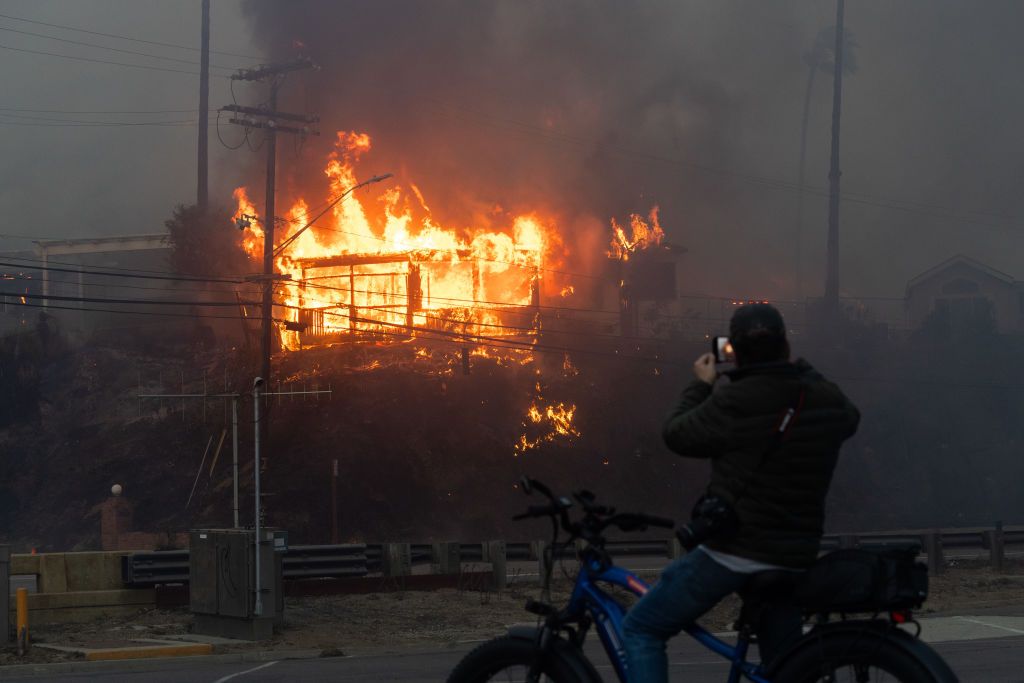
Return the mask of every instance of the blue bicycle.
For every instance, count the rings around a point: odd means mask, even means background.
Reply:
[[[625,531],[640,531],[650,526],[672,528],[673,520],[636,513],[618,513],[613,508],[598,504],[593,494],[584,490],[572,494],[585,513],[579,521],[571,521],[568,511],[574,503],[568,498],[554,495],[543,483],[524,477],[520,484],[526,493],[537,491],[548,498],[548,504],[532,507],[514,519],[549,517],[553,526],[552,543],[546,547],[541,597],[549,595],[555,551],[582,539],[584,548],[579,551],[580,570],[567,605],[560,609],[546,601],[528,600],[526,610],[538,616],[538,627],[512,627],[507,635],[490,640],[470,652],[451,673],[447,683],[482,683],[486,681],[551,681],[557,683],[600,683],[600,675],[581,650],[590,627],[594,627],[621,683],[630,681],[620,634],[626,608],[598,586],[602,583],[618,586],[640,597],[649,589],[646,583],[629,571],[614,565],[605,547],[604,530],[613,526]],[[728,644],[695,623],[685,633],[730,662],[728,683],[737,683],[741,678],[755,683],[896,681],[920,683],[956,683],[957,677],[933,649],[897,625],[914,622],[909,611],[868,618],[830,620],[827,609],[811,610],[818,621],[785,653],[776,658],[767,669],[746,659],[750,645],[757,640],[752,625],[760,596],[777,595],[780,584],[762,580],[760,588],[744,592],[735,645]],[[559,530],[567,532],[569,538],[559,547]]]

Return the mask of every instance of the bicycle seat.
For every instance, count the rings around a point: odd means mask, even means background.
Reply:
[[[744,601],[759,602],[774,602],[788,598],[796,588],[805,572],[777,569],[756,572],[750,575],[744,585],[737,592]]]

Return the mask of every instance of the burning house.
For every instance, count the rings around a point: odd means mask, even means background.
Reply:
[[[275,270],[285,277],[276,281],[274,315],[282,348],[294,349],[346,340],[406,341],[414,339],[453,343],[486,354],[485,347],[528,352],[542,333],[564,341],[572,333],[577,343],[597,333],[618,337],[650,336],[639,328],[645,303],[676,299],[678,256],[686,250],[666,246],[655,207],[646,219],[633,215],[627,228],[613,222],[603,273],[586,274],[574,263],[572,247],[563,241],[555,218],[535,212],[513,214],[496,205],[476,217],[472,225],[455,228],[438,224],[417,185],[390,187],[380,196],[364,199],[354,195],[332,206],[319,222],[306,199],[296,198],[281,225],[283,235],[275,252]],[[360,157],[369,151],[372,142],[366,134],[339,132],[324,173],[329,180],[330,194],[337,198],[358,185],[355,168]],[[244,187],[235,191],[238,206],[234,219],[249,227],[243,244],[251,257],[262,258],[264,237],[261,220]]]

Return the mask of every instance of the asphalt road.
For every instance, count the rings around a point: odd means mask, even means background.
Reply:
[[[0,671],[5,681],[46,682],[97,680],[132,683],[227,683],[264,683],[272,681],[300,681],[314,683],[392,681],[407,683],[443,681],[458,661],[474,644],[465,645],[443,651],[378,656],[241,661],[233,656],[215,656],[112,662],[80,662],[38,666],[34,673],[13,670]],[[943,617],[924,621],[924,631],[943,641],[931,643],[965,682],[1024,683],[1024,615],[995,611],[986,614]],[[682,683],[720,683],[726,680],[727,665],[688,638],[680,637],[669,643],[670,679]],[[615,675],[595,640],[591,638],[585,651],[606,681],[615,681]]]

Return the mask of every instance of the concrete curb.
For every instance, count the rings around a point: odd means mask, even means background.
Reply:
[[[208,643],[185,643],[167,640],[141,639],[104,647],[77,645],[60,645],[44,643],[37,643],[32,646],[65,652],[82,653],[87,661],[101,661],[148,658],[163,658],[212,654],[213,646]]]
[[[12,665],[0,667],[0,674],[5,678],[17,676],[36,676],[71,673],[101,674],[111,672],[141,672],[159,670],[166,668],[168,658],[152,656],[147,658],[89,661],[71,661],[40,664]],[[320,658],[323,650],[282,650],[280,651],[254,651],[220,654],[192,655],[173,657],[175,664],[183,667],[204,665],[212,663],[259,662],[279,660]]]

